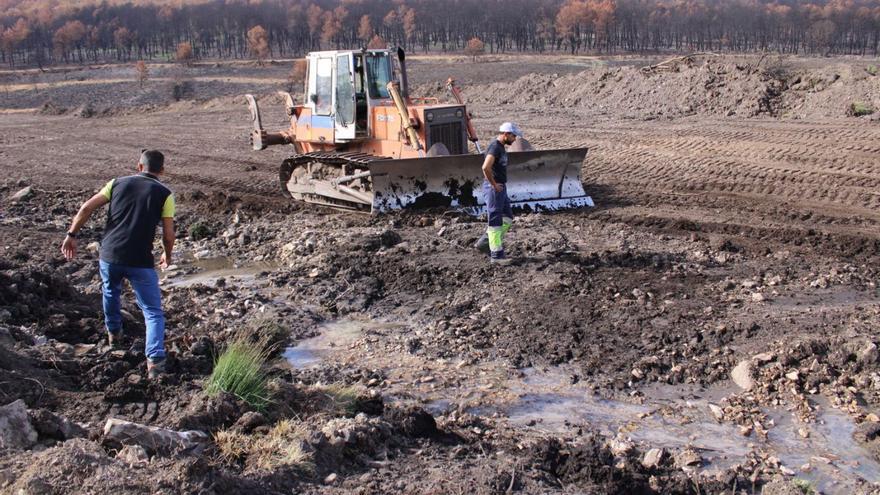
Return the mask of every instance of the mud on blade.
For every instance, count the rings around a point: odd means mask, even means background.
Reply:
[[[442,207],[462,208],[476,214],[483,210],[485,203],[481,190],[483,179],[482,171],[483,155],[456,155],[452,156],[374,161],[369,165],[372,179],[374,196],[372,208],[374,213],[403,208]],[[587,152],[586,148],[575,149],[514,152],[508,153],[508,193],[514,209],[539,210],[551,210],[593,206],[592,199],[586,195],[580,180],[580,170]]]

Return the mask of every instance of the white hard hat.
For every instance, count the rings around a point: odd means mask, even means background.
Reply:
[[[523,137],[523,134],[521,130],[515,123],[510,122],[506,122],[500,125],[499,131],[503,133],[507,132],[513,134],[518,137]]]

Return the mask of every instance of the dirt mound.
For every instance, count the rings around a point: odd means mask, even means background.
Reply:
[[[840,63],[820,68],[796,65],[778,57],[771,61],[754,58],[719,57],[690,59],[658,68],[642,67],[595,68],[568,75],[534,73],[510,82],[502,82],[467,89],[467,102],[480,104],[555,107],[585,111],[590,114],[637,119],[672,118],[694,115],[733,116],[747,117],[766,116],[796,118],[819,117],[841,117],[847,115],[868,115],[880,106],[880,79],[873,68],[864,64]],[[421,88],[432,96],[443,97],[442,89],[432,84]]]

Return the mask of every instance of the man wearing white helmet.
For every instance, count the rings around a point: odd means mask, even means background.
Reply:
[[[489,245],[491,262],[502,262],[506,259],[503,244],[504,235],[508,232],[512,224],[513,216],[512,210],[506,187],[508,158],[505,146],[513,144],[517,137],[522,137],[522,132],[515,123],[505,122],[499,127],[499,135],[488,146],[482,169],[485,178],[482,188],[488,211],[488,223],[487,234]]]

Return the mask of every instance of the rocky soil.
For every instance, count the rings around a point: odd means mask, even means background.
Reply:
[[[135,82],[111,83],[116,66],[77,71],[84,79],[23,99],[28,89],[11,89],[0,128],[0,236],[0,493],[154,492],[205,493],[708,493],[880,492],[880,365],[877,330],[880,325],[880,199],[879,128],[869,117],[846,117],[848,101],[876,99],[877,81],[866,69],[873,61],[697,58],[670,70],[641,71],[654,61],[499,58],[468,72],[461,61],[424,58],[412,62],[416,85],[430,94],[433,81],[466,73],[481,136],[513,113],[538,148],[589,146],[582,176],[596,209],[518,216],[510,239],[513,264],[498,269],[470,247],[485,227],[479,219],[451,211],[416,211],[373,217],[293,204],[278,192],[275,168],[286,151],[249,152],[247,112],[234,96],[250,83],[239,81],[182,103],[162,102],[159,80],[146,100],[124,100]],[[84,229],[79,258],[64,263],[58,248],[72,214],[107,178],[129,173],[141,147],[167,149],[168,177],[179,203],[177,260],[163,276],[170,372],[156,384],[145,380],[142,320],[132,297],[125,298],[125,326],[132,339],[129,349],[112,350],[103,342],[97,254],[102,216]],[[271,333],[279,347],[269,368],[271,403],[260,412],[232,395],[207,396],[202,390],[217,355],[239,330]],[[94,94],[118,95],[121,102],[82,125],[81,114],[32,110],[48,99],[86,105]],[[258,68],[205,67],[205,78],[257,78]],[[286,67],[267,67],[262,92],[283,88]],[[284,120],[279,110],[267,107],[268,119]]]

